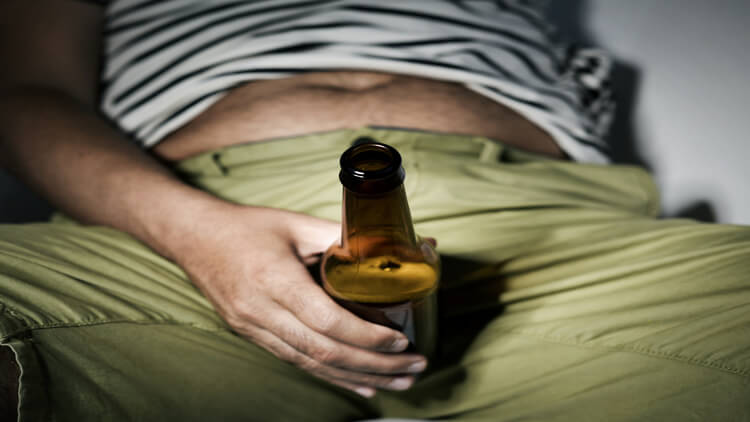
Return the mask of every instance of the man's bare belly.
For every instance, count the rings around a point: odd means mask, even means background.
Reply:
[[[279,138],[344,128],[355,128],[369,125],[419,129],[437,132],[486,136],[526,150],[556,157],[565,157],[563,153],[548,134],[514,111],[458,84],[402,75],[357,71],[334,71],[309,73],[281,79],[257,81],[236,88],[189,123],[166,138],[152,150],[156,155],[168,161],[180,160],[204,151],[236,144]]]

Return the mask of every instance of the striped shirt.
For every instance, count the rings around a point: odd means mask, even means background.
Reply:
[[[101,106],[104,113],[143,147],[151,147],[205,110],[234,87],[254,80],[281,78],[305,72],[338,69],[381,71],[461,83],[471,90],[510,107],[550,134],[573,159],[589,162],[607,162],[607,146],[604,139],[614,108],[608,87],[610,60],[600,50],[573,48],[554,41],[551,29],[538,10],[524,0],[254,0],[113,0],[107,2]]]

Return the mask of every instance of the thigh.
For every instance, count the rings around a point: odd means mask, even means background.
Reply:
[[[443,365],[405,394],[381,397],[387,415],[452,416],[459,420],[492,421],[525,419],[538,420],[682,420],[694,418],[732,421],[750,417],[750,289],[750,229],[679,221],[635,221],[614,223],[600,236],[582,229],[580,240],[570,239],[562,245],[490,268],[496,272],[495,277],[475,279],[459,287],[442,292],[443,319]]]
[[[181,270],[127,235],[110,229],[56,223],[0,227],[0,336],[3,344],[11,347],[21,368],[19,396],[22,417],[31,420],[248,420],[349,420],[373,415],[365,400],[319,381],[233,334],[189,281]]]
[[[636,171],[614,168],[610,171],[573,164],[531,162],[527,164],[477,164],[456,172],[442,165],[440,187],[418,186],[414,203],[423,205],[419,221],[420,232],[437,237],[445,262],[441,297],[443,361],[407,393],[382,394],[379,403],[387,416],[446,417],[469,421],[538,420],[682,420],[696,417],[713,420],[742,420],[750,417],[750,243],[750,227],[698,223],[690,220],[654,220],[650,183]],[[458,213],[439,208],[430,189],[440,190],[444,200],[465,208]],[[425,164],[419,177],[430,175],[430,164]]]

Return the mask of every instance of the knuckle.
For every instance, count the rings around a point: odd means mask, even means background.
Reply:
[[[231,311],[223,315],[223,318],[227,324],[233,328],[237,329],[243,327],[246,323],[245,319],[238,313],[234,311]]]
[[[339,360],[339,356],[338,351],[334,348],[325,348],[321,347],[313,349],[310,353],[310,357],[311,357],[318,362],[325,364],[331,365],[335,365]]]
[[[389,388],[392,383],[395,379],[395,377],[379,377],[373,379],[371,385],[373,385],[379,388]]]
[[[267,260],[262,260],[252,270],[253,275],[252,278],[253,284],[262,290],[271,291],[277,286],[282,278],[277,267],[268,262],[273,262],[272,258]]]
[[[321,372],[322,368],[322,364],[314,359],[302,356],[296,356],[292,362],[293,363],[303,370],[312,373],[316,373]]]
[[[398,334],[392,329],[381,326],[376,326],[368,331],[368,346],[374,350],[387,352],[402,351],[407,346],[404,344],[403,335]]]
[[[338,352],[335,347],[325,342],[315,338],[310,333],[303,330],[297,330],[290,327],[286,327],[285,337],[289,339],[294,348],[298,350],[309,358],[317,362],[325,364],[333,363],[337,360]]]
[[[304,310],[310,305],[308,300],[302,295],[294,289],[289,289],[286,295],[286,300],[290,309],[295,310]]]
[[[315,316],[314,323],[316,331],[324,334],[328,334],[334,331],[339,323],[338,316],[334,311],[327,309],[319,309]]]
[[[245,321],[252,319],[255,313],[251,307],[244,303],[239,302],[235,302],[233,307],[234,313],[235,318]]]
[[[235,300],[230,305],[230,310],[226,318],[226,322],[230,324],[230,326],[235,327],[244,326],[255,322],[256,313],[254,309],[250,304]]]
[[[374,346],[378,349],[383,350],[391,350],[394,346],[396,344],[397,340],[391,332],[380,329],[372,332]]]

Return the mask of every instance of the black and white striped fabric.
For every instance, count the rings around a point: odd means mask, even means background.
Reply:
[[[304,72],[337,69],[375,70],[463,83],[468,88],[512,108],[551,134],[565,151],[577,161],[607,162],[607,147],[603,139],[614,107],[607,86],[611,60],[599,50],[571,48],[551,42],[550,29],[538,10],[521,0],[251,0],[115,0],[107,2],[102,97],[102,111],[144,147],[151,147],[210,106],[237,85],[260,79],[280,78]]]

